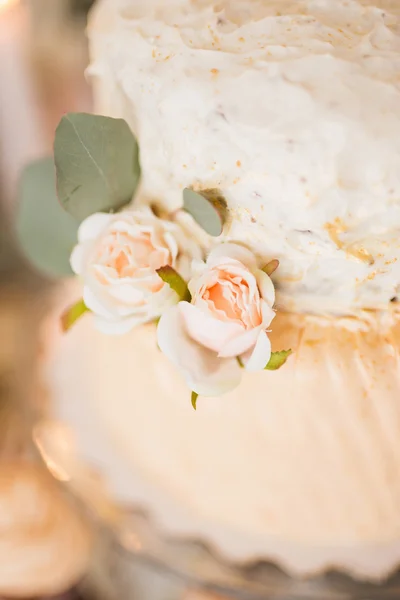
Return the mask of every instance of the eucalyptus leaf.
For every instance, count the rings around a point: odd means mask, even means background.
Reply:
[[[199,395],[196,392],[192,391],[191,396],[191,403],[194,410],[197,410],[197,400]]]
[[[183,192],[184,209],[191,214],[197,223],[210,235],[215,237],[221,235],[226,221],[228,212],[226,201],[219,191],[211,189],[197,192],[190,188],[185,188]]]
[[[78,223],[73,217],[64,211],[57,199],[54,164],[52,158],[44,158],[29,165],[24,169],[19,184],[19,195],[16,216],[16,234],[22,250],[30,262],[40,271],[49,277],[63,277],[72,275],[69,259],[72,250],[77,241],[77,235]]]
[[[62,118],[57,128],[54,146],[54,153],[57,177],[57,189],[60,201],[66,210],[80,221],[97,212],[112,212],[120,209],[131,201],[138,184],[140,176],[139,154],[137,142],[125,120],[82,113],[70,113]]]
[[[65,311],[61,319],[62,327],[64,332],[68,331],[86,312],[89,312],[89,309],[82,299]]]
[[[191,296],[187,284],[180,275],[176,272],[174,268],[168,265],[156,270],[161,279],[170,286],[172,290],[176,293],[181,301],[191,301]]]
[[[271,357],[268,363],[265,368],[265,370],[276,370],[283,366],[286,362],[288,358],[292,353],[291,349],[285,350],[280,351],[272,352]]]
[[[264,266],[262,270],[269,276],[273,274],[277,269],[279,266],[279,260],[275,259],[274,259]]]

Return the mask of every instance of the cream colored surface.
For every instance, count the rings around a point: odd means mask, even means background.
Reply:
[[[50,596],[64,591],[76,583],[83,575],[89,559],[90,541],[89,531],[47,473],[43,469],[33,465],[17,463],[11,464],[1,464],[0,476],[0,595],[8,597]]]
[[[226,233],[230,239],[245,241],[265,258],[279,258],[282,266],[277,273],[280,306],[292,311],[342,314],[355,313],[361,308],[386,307],[391,298],[397,296],[400,283],[400,31],[400,3],[395,0],[222,0],[174,0],[166,4],[158,0],[100,0],[89,27],[92,59],[89,76],[95,87],[96,111],[126,119],[137,134],[140,143],[143,178],[142,193],[173,210],[181,205],[184,186],[219,187],[227,198],[232,219]]]
[[[367,578],[382,577],[400,560],[400,388],[399,369],[400,328],[393,315],[366,314],[364,321],[278,315],[273,331],[273,345],[296,348],[296,353],[280,371],[248,374],[238,390],[219,399],[199,398],[197,413],[191,407],[189,390],[157,348],[154,326],[141,327],[124,337],[107,337],[95,331],[88,316],[64,340],[53,375],[58,399],[57,416],[71,425],[76,435],[80,456],[102,474],[116,502],[149,506],[159,523],[175,535],[193,535],[203,538],[233,559],[273,558],[295,573],[310,573],[333,563]]]

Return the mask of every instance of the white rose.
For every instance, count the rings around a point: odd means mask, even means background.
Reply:
[[[210,253],[206,263],[194,262],[193,268],[196,272],[188,285],[192,296],[191,302],[182,302],[166,310],[161,317],[158,327],[158,342],[161,349],[182,372],[190,388],[199,395],[216,396],[230,391],[239,384],[241,376],[240,360],[246,370],[252,371],[263,370],[271,358],[271,345],[267,333],[267,329],[275,315],[273,308],[275,297],[274,286],[269,276],[257,267],[256,259],[252,252],[236,244],[226,243],[218,246]]]
[[[78,233],[78,243],[71,256],[71,265],[74,272],[82,277],[84,283],[83,298],[87,307],[94,313],[98,329],[106,333],[123,334],[138,325],[158,318],[164,309],[178,302],[178,296],[158,275],[156,270],[165,265],[170,265],[184,277],[188,279],[188,268],[192,259],[201,256],[201,248],[191,240],[185,229],[177,223],[159,219],[148,209],[126,210],[114,215],[101,213],[93,214],[81,223]]]

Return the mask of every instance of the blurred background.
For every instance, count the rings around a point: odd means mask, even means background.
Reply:
[[[1,195],[9,210],[16,197],[18,177],[24,165],[34,159],[50,154],[55,128],[62,115],[70,111],[91,111],[90,89],[85,80],[84,72],[88,59],[85,31],[88,12],[93,1],[89,0],[0,0],[0,169]]]
[[[68,111],[91,111],[91,93],[84,76],[88,55],[85,31],[91,0],[0,0],[0,340],[0,600],[16,597],[39,600],[45,597],[60,600],[75,600],[80,597],[74,586],[86,568],[90,543],[86,527],[61,489],[38,462],[30,446],[29,415],[43,400],[45,394],[40,385],[37,365],[40,359],[40,332],[46,316],[49,282],[33,272],[21,257],[13,240],[11,223],[18,202],[20,176],[26,165],[34,160],[51,155],[55,129],[62,115]]]

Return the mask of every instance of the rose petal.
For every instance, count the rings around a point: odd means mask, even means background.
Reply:
[[[226,322],[220,321],[205,311],[187,302],[180,302],[179,309],[184,321],[186,329],[190,337],[195,341],[209,349],[218,352],[233,338],[241,335],[244,330],[242,326],[235,322]]]
[[[117,233],[124,233],[129,234],[133,238],[137,238],[141,236],[141,233],[144,228],[140,225],[140,220],[133,215],[131,215],[128,213],[121,213],[121,218],[118,218],[118,216],[114,216],[114,219],[112,225],[112,230]]]
[[[238,310],[235,294],[231,291],[235,287],[229,282],[227,286],[225,281],[220,281],[218,284],[208,289],[204,297],[207,301],[209,308],[211,314],[215,317],[217,313],[223,314],[224,316],[223,321],[230,322],[240,318],[241,314]]]
[[[149,238],[151,245],[155,248],[167,247],[165,239],[165,231],[161,224],[161,222],[157,219],[152,226],[142,228],[145,235]]]
[[[151,294],[148,299],[147,312],[151,315],[158,317],[163,311],[171,306],[175,305],[179,302],[179,298],[177,294],[172,290],[168,284],[163,284],[159,291]]]
[[[101,285],[105,288],[108,287],[118,281],[118,276],[114,268],[107,265],[103,265],[101,262],[98,264],[92,264],[92,275],[96,281],[96,283]]]
[[[178,245],[176,240],[174,236],[171,232],[167,231],[166,231],[164,235],[164,239],[166,244],[167,244],[168,249],[173,261],[175,261],[178,255],[179,251]]]
[[[230,391],[239,385],[241,377],[241,369],[235,359],[218,359],[215,353],[201,346],[192,340],[185,330],[184,324],[179,305],[176,305],[165,311],[161,317],[157,330],[158,343],[161,350],[181,371],[190,389],[202,396],[218,396]]]
[[[251,330],[247,331],[239,336],[227,342],[221,350],[220,349],[219,356],[222,357],[236,357],[241,355],[254,346],[257,340],[258,336],[260,332],[260,326]]]
[[[103,301],[96,295],[91,287],[85,285],[83,289],[83,299],[86,306],[95,314],[109,319],[114,317],[113,313],[109,310]]]
[[[251,271],[241,264],[235,261],[230,264],[219,265],[217,269],[215,266],[213,270],[218,272],[220,281],[222,279],[227,280],[239,288],[244,289],[245,286],[248,286],[248,291],[249,301],[252,302],[260,298],[260,294],[256,278],[252,271]]]
[[[255,268],[257,264],[256,258],[252,252],[243,246],[233,243],[228,242],[219,245],[214,248],[208,256],[207,263],[210,266],[223,263],[223,259],[234,259],[242,263],[249,268]]]
[[[88,243],[80,243],[75,246],[71,254],[70,259],[70,264],[72,269],[75,274],[80,275],[84,272],[85,268],[85,259],[87,254],[88,248]]]
[[[206,264],[199,261],[192,261],[192,272],[195,268],[197,272],[197,277],[192,277],[188,284],[189,291],[194,298],[203,294],[206,288],[218,282],[218,272],[214,270],[209,271]]]
[[[96,239],[105,229],[112,220],[114,216],[109,214],[103,213],[94,213],[85,219],[81,224],[78,230],[78,241],[83,242]]]
[[[176,269],[183,279],[187,281],[190,278],[191,274],[191,258],[188,256],[181,254],[177,259],[175,265],[176,263]]]
[[[199,296],[195,300],[194,305],[200,310],[205,313],[209,313],[211,309],[215,319],[225,323],[235,323],[243,328],[242,323],[239,319],[233,320],[228,318],[224,312],[215,308],[210,302],[209,300],[205,300]]]
[[[275,317],[276,313],[265,301],[261,301],[262,324],[264,330],[265,329],[270,325],[270,324]]]
[[[109,288],[110,296],[123,303],[133,305],[140,305],[144,302],[145,298],[145,290],[136,287],[132,282],[127,283],[115,285]]]
[[[275,290],[274,285],[270,277],[260,269],[257,269],[254,274],[257,282],[261,297],[268,303],[271,308],[272,308],[275,302]]]
[[[258,371],[263,370],[269,361],[271,354],[271,343],[265,331],[261,331],[258,336],[256,344],[253,350],[248,352],[248,356],[243,356],[241,357],[247,371]]]
[[[89,308],[94,314],[106,320],[103,329],[115,329],[119,322],[118,329],[126,330],[130,328],[129,321],[134,316],[137,322],[143,322],[159,316],[165,308],[177,303],[179,299],[169,286],[164,284],[155,272],[160,266],[171,263],[179,256],[189,265],[192,258],[202,256],[202,251],[178,224],[157,219],[149,209],[126,210],[114,215],[98,213],[85,220],[80,229],[80,235],[83,243],[78,244],[71,258],[74,271],[79,272],[84,280],[84,297]]]
[[[165,248],[160,248],[152,251],[148,257],[147,261],[150,268],[154,271],[158,270],[159,268],[168,264],[171,264],[169,251]]]
[[[207,268],[206,264],[204,261],[197,259],[193,259],[191,265],[191,269],[193,274],[193,278],[191,279],[195,280],[202,275]]]

